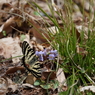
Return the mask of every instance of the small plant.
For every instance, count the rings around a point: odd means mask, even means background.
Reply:
[[[57,80],[52,80],[47,83],[45,81],[41,80],[36,80],[34,83],[35,86],[40,86],[44,89],[54,89],[58,88],[59,84]]]
[[[58,58],[58,54],[57,50],[52,50],[54,49],[48,50],[49,49],[45,49],[42,51],[36,51],[35,54],[39,57],[39,61],[50,60],[54,60],[57,56]]]
[[[66,16],[64,20],[63,14],[58,10],[54,11],[52,7],[52,5],[48,4],[51,12],[52,17],[47,14],[42,8],[35,3],[33,1],[33,3],[37,8],[40,11],[45,14],[45,16],[49,18],[49,20],[53,23],[56,28],[57,26],[57,30],[55,35],[53,35],[52,30],[50,34],[47,34],[50,36],[51,40],[53,36],[54,38],[51,43],[46,37],[45,37],[47,40],[55,50],[57,50],[63,61],[62,64],[57,63],[59,67],[63,69],[66,75],[67,79],[67,83],[68,87],[67,91],[60,92],[59,95],[81,95],[81,94],[78,90],[80,86],[87,86],[88,84],[95,85],[95,81],[91,78],[94,77],[95,69],[94,71],[95,65],[95,59],[94,61],[95,55],[95,31],[93,30],[94,26],[94,22],[92,25],[89,20],[88,23],[90,24],[88,24],[87,39],[85,39],[85,30],[83,29],[79,32],[79,36],[78,34],[75,23],[74,22],[72,19],[73,8],[73,4],[74,2],[72,0],[68,1],[65,0],[65,6]],[[59,18],[62,22],[63,23],[63,27],[60,27],[58,21],[55,17],[54,14],[57,14]],[[50,86],[51,85],[44,86],[46,85],[40,87],[46,88],[44,87],[49,88]],[[81,9],[84,14],[84,12],[86,10],[83,9]],[[89,31],[92,30],[93,32]],[[45,28],[48,29],[48,27]],[[39,85],[41,85],[40,82]],[[92,93],[91,95],[93,95]]]
[[[23,41],[25,41],[23,40],[27,37],[23,34],[20,35],[20,40]]]
[[[6,31],[2,31],[3,35],[6,36]]]

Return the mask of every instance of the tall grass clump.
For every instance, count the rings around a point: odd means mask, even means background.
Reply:
[[[53,10],[52,5],[51,5],[48,3],[52,16],[52,17],[47,14],[44,10],[35,3],[33,3],[37,8],[38,9],[48,17],[52,22],[57,29],[56,28],[56,33],[57,34],[53,35],[51,30],[49,34],[48,34],[52,40],[52,35],[54,38],[51,43],[49,40],[49,42],[53,48],[57,49],[60,57],[59,56],[59,61],[61,57],[61,64],[57,63],[58,67],[58,68],[62,68],[65,73],[67,80],[66,80],[68,88],[66,91],[59,92],[59,95],[82,95],[79,90],[79,87],[91,85],[95,85],[94,79],[95,75],[95,30],[93,30],[95,24],[93,23],[95,22],[91,23],[89,22],[88,26],[87,37],[85,40],[85,33],[84,29],[80,29],[82,30],[79,32],[77,30],[75,27],[75,24],[72,19],[72,12],[73,14],[72,8],[73,4],[72,0],[67,1],[65,0],[65,8],[66,14],[65,18],[63,17],[62,10],[58,11],[60,10],[55,11]],[[54,15],[56,13],[58,15],[60,20],[62,21],[63,25],[62,27],[59,25],[57,20]],[[88,90],[87,95],[92,95],[91,92],[90,93]],[[47,27],[46,27],[47,29],[49,28]],[[89,17],[90,19],[90,14]],[[77,34],[79,33],[79,35]]]

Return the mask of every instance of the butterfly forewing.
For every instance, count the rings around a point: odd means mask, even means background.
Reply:
[[[22,51],[24,55],[24,56],[31,57],[29,56],[34,54],[33,48],[32,50],[32,47],[31,49],[29,45],[25,40],[22,45]]]
[[[25,66],[27,70],[31,72],[36,78],[41,77],[41,70],[40,63],[37,58],[34,51],[33,50],[25,40],[22,45],[22,50],[24,57],[22,58],[24,66]],[[29,68],[25,65],[28,64],[29,64]]]

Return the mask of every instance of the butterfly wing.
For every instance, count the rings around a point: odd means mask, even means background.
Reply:
[[[37,78],[41,77],[41,71],[40,62],[39,62],[37,57],[36,56],[34,51],[25,40],[22,45],[22,52],[24,56],[23,55],[22,61],[25,68],[29,71]],[[27,65],[28,63],[29,67]]]

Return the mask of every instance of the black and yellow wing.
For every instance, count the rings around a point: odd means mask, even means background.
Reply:
[[[37,57],[36,56],[34,51],[25,40],[22,45],[22,52],[24,56],[23,55],[22,61],[25,68],[30,72],[37,78],[41,77],[41,71],[40,62],[39,62]],[[29,66],[29,67],[28,68],[28,66]]]

